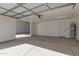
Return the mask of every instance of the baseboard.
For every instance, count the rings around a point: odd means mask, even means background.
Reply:
[[[68,39],[72,39],[68,37],[57,36],[53,36],[41,35],[31,35],[33,36],[37,36],[46,37],[50,37],[61,38]]]
[[[0,44],[3,43],[4,43],[16,40],[17,39],[12,39],[14,40],[9,40],[0,42]]]
[[[20,33],[15,33],[18,34],[27,34],[25,33],[30,34],[30,32],[29,32],[24,32]]]
[[[59,36],[53,36],[41,35],[31,35],[34,36],[39,36],[43,37],[41,36],[46,37],[58,37],[59,39]]]

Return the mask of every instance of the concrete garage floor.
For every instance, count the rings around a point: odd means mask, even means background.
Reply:
[[[51,37],[37,36],[33,36],[31,37],[21,37],[23,38],[19,37],[21,38],[16,38],[16,40],[6,42],[2,43],[0,43],[0,56],[77,56],[78,55],[79,57],[79,42],[69,39],[59,38]]]

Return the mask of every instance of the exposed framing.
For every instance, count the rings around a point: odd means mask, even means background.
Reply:
[[[32,10],[39,7],[44,6],[46,4],[43,4],[39,5],[30,9],[31,10]],[[24,11],[20,13],[21,14],[26,13],[24,12],[28,12],[28,11]],[[18,15],[20,14],[18,13],[15,15],[14,16]],[[29,13],[29,15],[30,15],[30,14]],[[24,14],[24,16],[25,16],[25,15]],[[27,16],[28,16],[28,15],[27,14]]]
[[[46,2],[46,7],[49,9],[51,9],[48,5]]]
[[[64,7],[73,5],[73,7],[75,3],[69,3],[64,5],[63,5],[55,7],[56,8],[51,8],[48,10],[40,11],[36,13],[41,13],[52,10]],[[26,17],[29,15],[20,17],[21,18]],[[32,14],[30,15],[29,16],[34,15]]]
[[[11,9],[9,10],[2,7],[0,7],[2,9],[6,10],[6,12],[0,14],[2,15],[15,18],[19,19],[20,18],[27,17],[33,15],[37,15],[38,17],[39,13],[41,13],[52,10],[64,7],[72,5],[74,6],[71,8],[74,8],[76,4],[77,3],[69,3],[64,5],[58,6],[54,8],[49,8],[51,7],[47,4],[49,3],[44,3],[35,7],[34,7],[30,9],[26,8],[28,7],[22,6],[26,3],[17,3],[17,5]],[[35,12],[31,10],[38,8],[42,6],[44,6],[45,4],[48,9],[43,11]],[[13,10],[17,8],[20,7],[27,9],[25,10],[29,10],[27,11],[22,11],[24,12],[18,13],[11,10]],[[11,16],[5,14],[9,12],[12,12],[16,14],[14,15]],[[28,11],[33,13],[34,14],[23,15],[23,13],[28,12]],[[15,17],[18,15],[19,15],[19,14],[23,16],[19,17]]]

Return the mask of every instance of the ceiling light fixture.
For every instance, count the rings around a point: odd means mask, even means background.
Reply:
[[[62,18],[66,18],[66,16],[60,16],[55,18],[59,19]]]

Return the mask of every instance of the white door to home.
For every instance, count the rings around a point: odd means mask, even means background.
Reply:
[[[59,24],[59,36],[62,37],[69,37],[70,33],[69,35],[70,32],[69,31],[69,23],[65,22],[63,22]]]
[[[65,36],[64,29],[65,31],[64,23],[59,23],[59,36],[61,37],[65,37]]]

